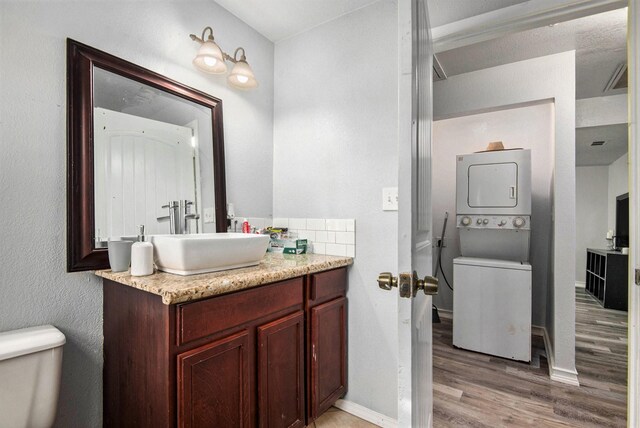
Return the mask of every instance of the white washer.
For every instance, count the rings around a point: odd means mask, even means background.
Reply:
[[[531,361],[531,267],[530,263],[466,257],[454,258],[453,341],[454,346],[465,349],[526,362]]]

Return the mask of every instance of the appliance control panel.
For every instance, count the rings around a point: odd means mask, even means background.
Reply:
[[[457,227],[464,229],[490,229],[523,230],[530,230],[530,216],[501,216],[479,215],[457,215]]]

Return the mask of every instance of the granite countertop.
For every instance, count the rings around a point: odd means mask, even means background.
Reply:
[[[275,253],[267,253],[259,265],[251,267],[189,276],[181,276],[158,271],[152,275],[141,277],[131,276],[128,271],[115,273],[110,270],[102,270],[94,272],[97,276],[161,296],[163,303],[167,305],[195,300],[250,288],[261,285],[345,266],[351,265],[354,260],[350,257],[339,257],[315,254],[293,255],[286,255]]]

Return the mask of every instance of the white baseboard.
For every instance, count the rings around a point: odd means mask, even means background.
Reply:
[[[440,317],[448,319],[452,319],[453,317],[453,315],[452,310],[438,308],[438,313]]]
[[[532,330],[532,334],[536,336],[544,337],[545,333],[545,328],[540,326],[534,325],[531,326]]]
[[[578,373],[574,370],[572,371],[560,368],[555,366],[554,355],[553,348],[547,331],[545,327],[532,325],[532,334],[543,337],[549,368],[549,375],[551,380],[575,386],[579,386]]]
[[[334,406],[344,411],[369,422],[384,428],[398,428],[398,422],[394,419],[353,402],[341,399],[338,399]]]
[[[583,281],[575,281],[575,287],[578,288],[586,288],[586,283]]]

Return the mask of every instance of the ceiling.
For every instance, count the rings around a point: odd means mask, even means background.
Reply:
[[[526,0],[427,0],[429,12],[430,23],[432,27],[436,27],[481,14],[528,1]]]
[[[253,28],[272,42],[283,40],[349,13],[374,3],[380,0],[230,0],[214,0],[220,5]],[[431,25],[434,27],[523,2],[528,0],[428,0]]]
[[[379,0],[241,0],[214,0],[220,5],[246,23],[268,39],[275,42],[291,37],[297,34],[376,2]]]
[[[576,166],[608,165],[619,158],[627,152],[628,145],[628,128],[626,124],[611,125],[583,128],[576,129]],[[601,146],[590,146],[593,141],[605,141],[605,144]]]
[[[576,99],[625,93],[626,88],[603,93],[604,88],[620,63],[626,61],[626,9],[616,10],[506,36],[496,39],[439,53],[437,56],[447,76],[455,75],[486,68],[575,49],[576,53]]]

